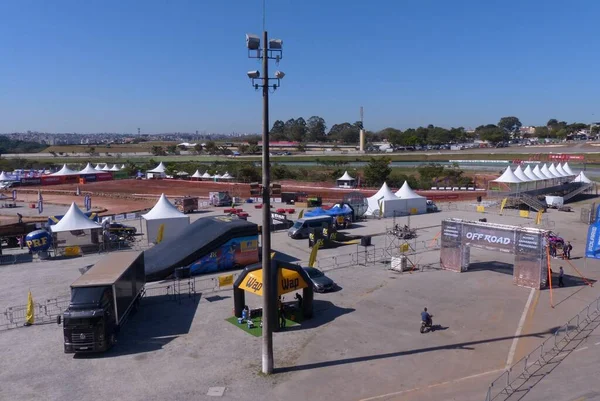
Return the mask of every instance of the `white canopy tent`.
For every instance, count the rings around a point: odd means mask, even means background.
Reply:
[[[557,172],[563,177],[567,177],[571,175],[569,174],[565,171],[564,170],[561,164],[559,162],[556,167]]]
[[[541,180],[545,180],[549,179],[541,172],[539,165],[536,165],[533,170],[532,170],[535,175]]]
[[[405,201],[406,205],[405,204],[406,209],[405,210],[406,214],[421,214],[427,212],[427,199],[424,197],[417,194],[409,185],[406,180],[402,186],[395,194],[399,198]]]
[[[528,182],[532,181],[524,172],[521,168],[521,166],[517,166],[517,167],[514,171],[514,175],[519,179],[524,182]]]
[[[499,177],[491,181],[496,182],[497,182],[509,184],[518,184],[524,182],[516,176],[509,166],[509,167],[507,167],[503,174]]]
[[[528,164],[524,171],[524,174],[532,181],[538,181],[541,179],[537,176],[536,176],[530,166]]]
[[[223,176],[219,177],[222,179],[233,179],[233,175],[232,177],[227,171]]]
[[[142,216],[145,223],[145,231],[148,243],[155,242],[157,238],[160,228],[160,226],[164,224],[163,235],[163,240],[167,238],[173,238],[177,236],[188,226],[190,221],[189,217],[181,212],[172,204],[171,204],[163,193],[153,208],[147,213]]]
[[[105,164],[103,168],[102,167],[102,171],[110,171],[110,166],[109,168],[108,164]]]
[[[60,176],[73,175],[77,175],[80,173],[79,172],[69,169],[65,163],[62,168],[58,171],[50,175],[55,176]]]
[[[216,173],[215,175],[210,178],[217,179],[221,179],[222,177],[220,174]]]
[[[120,168],[121,170],[126,168],[125,164],[122,164]]]
[[[204,179],[210,179],[213,177],[207,172],[209,171],[205,172],[206,173],[202,174],[201,178]]]
[[[406,201],[403,201],[396,196],[390,189],[385,182],[377,193],[367,199],[368,203],[367,215],[373,215],[385,217],[389,217],[394,216],[395,213],[400,214],[404,208]]]
[[[552,163],[549,167],[548,171],[549,170],[551,174],[558,178],[562,178],[563,176],[560,174],[556,168],[556,166]]]
[[[585,175],[583,171],[581,171],[571,182],[591,183],[593,182]]]
[[[51,231],[56,233],[70,231],[87,230],[102,229],[101,225],[91,220],[79,209],[77,205],[73,202],[65,215],[61,218],[57,224],[50,226]]]
[[[196,170],[194,174],[190,177],[193,178],[202,178],[202,174],[199,173],[199,170]]]
[[[102,168],[100,164],[97,164],[94,168],[95,170],[102,171]]]
[[[118,171],[120,170],[118,166],[115,163],[112,168],[111,167],[109,171]]]
[[[563,166],[563,170],[567,173],[572,176],[573,176],[577,175],[573,172],[568,164],[568,162],[565,162]]]
[[[540,170],[543,175],[548,179],[553,179],[557,178],[549,169],[547,165],[545,163]]]
[[[349,175],[347,171],[345,171],[345,173],[339,178],[336,181],[337,186],[341,188],[348,188],[348,187],[352,188],[355,186],[356,180],[352,177]]]
[[[160,177],[165,177],[166,175],[166,166],[162,163],[164,162],[160,162],[158,166],[153,169],[146,172],[147,174],[147,178]]]
[[[9,176],[2,171],[0,174],[0,181],[15,181],[15,179]]]
[[[92,167],[90,163],[88,163],[85,168],[80,171],[79,170],[79,174],[98,174],[98,171],[94,168]]]

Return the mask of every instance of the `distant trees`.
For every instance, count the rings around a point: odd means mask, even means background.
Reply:
[[[170,154],[176,155],[180,153],[179,152],[177,145],[168,145],[167,148],[167,152]]]
[[[522,124],[518,118],[513,116],[509,116],[507,117],[502,117],[498,123],[498,127],[504,130],[509,133],[517,133],[522,126]]]
[[[371,158],[369,164],[365,167],[364,172],[364,178],[367,185],[374,186],[378,186],[382,184],[387,180],[391,173],[390,159],[385,157],[380,157],[376,158]]]
[[[476,128],[475,132],[479,137],[482,140],[488,141],[495,144],[496,143],[507,141],[509,140],[509,133],[504,129],[493,124],[489,124],[487,125],[483,125]]]
[[[153,147],[152,145],[151,151],[152,155],[157,156],[164,156],[167,154],[165,150],[162,146],[154,145]]]

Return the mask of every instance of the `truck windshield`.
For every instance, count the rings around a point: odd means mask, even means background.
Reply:
[[[97,317],[83,318],[65,318],[64,323],[65,326],[94,326],[98,324],[98,323],[102,321],[101,317],[95,316]]]
[[[302,226],[302,222],[298,221],[296,221],[293,226],[294,229],[298,229]]]
[[[101,300],[106,287],[78,287],[72,288],[71,295],[71,304],[99,304]]]

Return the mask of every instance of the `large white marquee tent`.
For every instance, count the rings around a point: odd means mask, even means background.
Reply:
[[[143,217],[145,224],[145,231],[148,242],[155,242],[158,236],[160,226],[164,224],[163,235],[163,240],[167,238],[173,238],[179,235],[190,223],[190,218],[186,215],[178,210],[174,205],[170,203],[163,193],[153,208],[147,213],[141,216]]]
[[[421,196],[414,192],[407,182],[405,181],[401,188],[394,194],[404,202],[404,214],[421,214],[427,212],[427,200],[425,197]]]

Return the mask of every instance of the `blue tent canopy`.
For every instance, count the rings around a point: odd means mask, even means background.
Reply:
[[[305,213],[304,216],[309,217],[313,217],[325,215],[329,215],[326,210],[323,209],[319,207]]]
[[[337,205],[328,210],[325,210],[319,207],[305,213],[304,216],[308,217],[325,216],[325,215],[330,216],[343,216],[352,214],[352,210],[346,203],[341,207]]]

